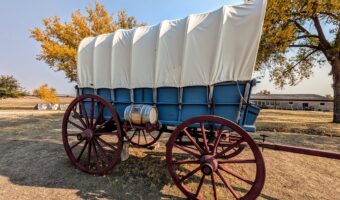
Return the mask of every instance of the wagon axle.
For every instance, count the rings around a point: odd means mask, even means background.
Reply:
[[[81,133],[81,137],[84,138],[86,138],[89,142],[94,136],[94,131],[91,129],[87,129],[85,130],[84,131],[82,135]]]
[[[218,162],[216,158],[213,157],[215,156],[209,155],[205,155],[200,158],[200,164],[202,173],[206,175],[211,175],[211,173],[216,171],[218,168]]]

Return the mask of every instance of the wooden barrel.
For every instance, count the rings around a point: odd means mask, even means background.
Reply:
[[[124,118],[125,120],[130,122],[130,123],[138,125],[142,125],[148,123],[155,124],[158,120],[158,113],[156,107],[150,106],[152,105],[137,104],[135,105],[130,105],[127,107],[126,108],[124,112]]]

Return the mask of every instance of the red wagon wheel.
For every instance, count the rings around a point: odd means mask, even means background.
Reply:
[[[64,116],[62,128],[62,137],[65,150],[69,158],[76,168],[87,173],[98,175],[103,175],[113,168],[120,159],[123,141],[122,136],[120,122],[115,111],[109,103],[102,98],[96,95],[86,94],[87,95],[82,95],[73,100],[67,109]]]
[[[253,139],[241,128],[236,124],[226,119],[215,116],[201,116],[192,118],[184,122],[176,128],[170,137],[167,144],[166,157],[167,167],[172,178],[179,189],[190,199],[255,199],[260,194],[264,184],[265,178],[265,167],[262,155]],[[199,127],[202,134],[202,140],[196,141],[193,137],[189,127]],[[226,141],[221,138],[226,131],[232,133],[233,140]],[[242,148],[243,151],[239,152],[231,157],[226,156],[235,148]],[[183,137],[180,142],[176,137]],[[209,128],[213,125],[213,129]]]
[[[142,147],[147,147],[152,145],[157,142],[160,137],[162,133],[162,131],[154,130],[156,131],[147,132],[146,130],[142,129],[137,129],[135,130],[131,130],[126,132],[126,136],[127,138],[131,143],[131,144]]]

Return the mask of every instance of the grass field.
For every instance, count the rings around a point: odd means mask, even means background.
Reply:
[[[340,124],[336,124],[332,123],[332,118],[333,112],[305,111],[279,110],[262,109],[256,123],[257,130],[263,131],[282,132],[286,132],[301,133],[322,135],[335,136],[340,136]]]
[[[19,110],[25,109],[29,110],[33,110],[36,104],[44,102],[40,99],[36,97],[32,96],[25,96],[27,97],[17,98],[12,98],[0,99],[0,110],[14,110],[12,109]],[[67,104],[71,102],[74,98],[75,97],[59,97],[59,103],[63,104]]]
[[[164,135],[158,149],[152,150],[131,147],[130,152],[130,158],[116,166],[108,175],[101,177],[96,177],[79,172],[70,163],[63,149],[60,130],[63,113],[53,111],[1,110],[0,115],[0,199],[185,199],[182,194],[173,183],[165,166],[165,148],[164,143],[169,135]],[[265,186],[259,199],[337,199],[340,195],[340,161],[336,160],[279,152],[264,149],[263,155],[265,159],[267,173]],[[340,137],[334,137],[289,133],[260,132],[256,133],[272,134],[273,139],[289,144],[305,145],[328,150],[340,150]],[[218,194],[223,196],[227,190],[220,190]]]

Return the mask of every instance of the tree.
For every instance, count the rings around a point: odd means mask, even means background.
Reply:
[[[325,98],[332,100],[334,99],[332,95],[330,94],[328,94],[324,96],[327,97]]]
[[[112,15],[110,15],[104,5],[96,1],[94,8],[90,7],[85,8],[87,15],[85,16],[78,10],[71,14],[71,21],[62,23],[60,17],[57,16],[43,19],[44,30],[38,27],[30,30],[31,36],[33,38],[41,44],[41,52],[37,55],[37,59],[45,62],[53,69],[57,71],[64,71],[67,78],[71,81],[76,81],[77,76],[76,65],[77,49],[80,42],[83,39],[90,36],[96,36],[101,34],[114,32],[118,29],[128,29],[145,24],[138,24],[137,21],[133,16],[128,16],[127,12],[124,10],[119,11],[117,21],[115,21]]]
[[[269,95],[270,93],[270,91],[265,89],[263,91],[262,89],[259,93],[258,91],[258,94],[266,95]]]
[[[257,61],[256,70],[262,70],[269,69],[271,79],[277,86],[282,87],[286,85],[295,85],[305,78],[309,78],[312,73],[312,68],[319,63],[322,67],[326,61],[331,65],[331,70],[330,74],[333,78],[334,102],[334,109],[333,122],[340,123],[340,34],[339,30],[340,18],[340,1],[336,0],[303,0],[297,1],[285,0],[279,1],[269,0],[266,13]]]
[[[56,89],[51,87],[51,89],[47,84],[43,84],[43,85],[33,91],[33,95],[39,97],[37,98],[41,98],[45,103],[52,103],[54,104],[59,102],[59,100],[57,96],[56,95]]]
[[[22,96],[28,95],[27,91],[24,90],[20,85],[16,79],[12,76],[1,75],[0,78],[0,99],[5,98],[10,98],[8,97],[15,98]]]

